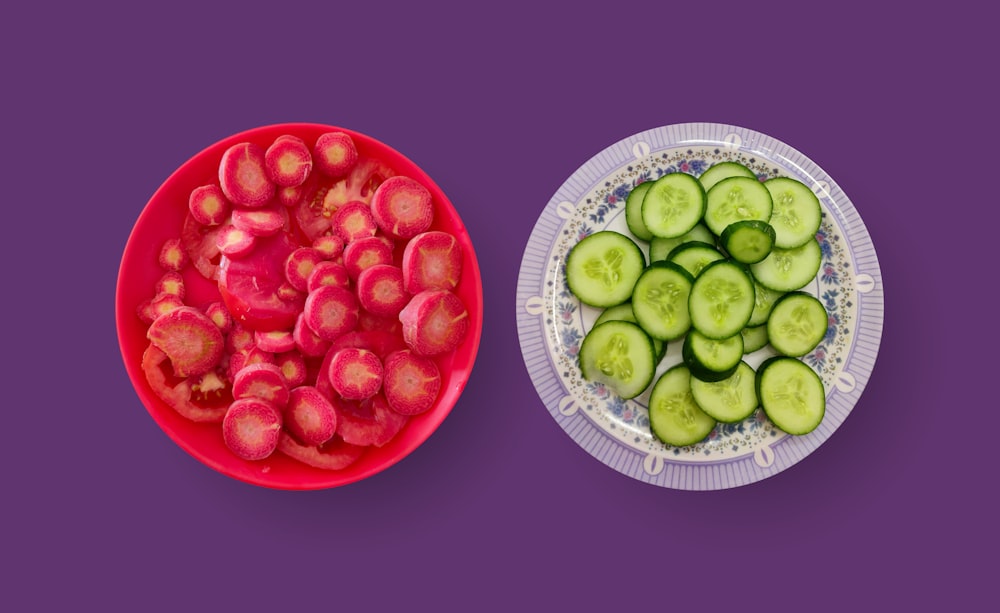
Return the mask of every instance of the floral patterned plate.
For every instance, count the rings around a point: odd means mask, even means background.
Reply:
[[[687,490],[717,490],[749,484],[767,478],[799,462],[830,437],[845,420],[859,398],[871,374],[880,343],[883,321],[882,281],[876,253],[864,223],[845,194],[816,164],[784,143],[746,128],[712,123],[691,123],[665,126],[628,137],[597,154],[567,179],[545,207],[529,238],[521,264],[516,297],[516,318],[523,357],[533,384],[552,417],[577,444],[606,465],[630,477],[659,486]],[[819,373],[827,389],[827,410],[822,424],[807,436],[789,436],[774,427],[760,409],[743,422],[718,425],[704,441],[688,447],[665,446],[651,435],[647,411],[649,390],[633,400],[623,400],[604,386],[581,379],[577,355],[582,340],[601,310],[581,304],[567,289],[564,269],[565,257],[576,242],[595,231],[610,229],[630,235],[625,222],[625,201],[632,187],[676,171],[698,176],[714,164],[729,160],[751,167],[761,180],[777,176],[794,177],[812,188],[823,205],[823,219],[818,236],[824,258],[816,279],[804,288],[825,303],[829,314],[829,330],[820,345],[802,359]],[[680,361],[681,342],[671,342],[656,376]],[[755,368],[774,351],[768,347],[744,357]],[[648,256],[648,244],[637,240]]]

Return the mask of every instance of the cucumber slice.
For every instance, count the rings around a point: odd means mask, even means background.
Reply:
[[[822,215],[821,206],[817,195],[800,181],[786,177],[775,177],[763,183],[764,187],[768,190],[772,198],[772,214],[770,222],[774,227],[776,235],[775,246],[786,249],[796,247],[805,243],[816,234],[820,227]]]
[[[636,281],[645,267],[645,257],[636,243],[621,233],[605,230],[587,236],[571,249],[566,260],[567,283],[571,292],[583,303],[597,307],[608,307],[623,303],[629,299]]]
[[[695,444],[709,435],[716,425],[716,420],[703,411],[695,401],[691,392],[691,377],[689,369],[682,364],[669,369],[658,379],[651,392],[649,406],[649,417],[651,432],[657,439],[666,444],[680,447]]]
[[[720,422],[729,423],[741,421],[751,415],[758,406],[758,401],[755,385],[756,380],[754,371],[745,361],[740,361],[731,376],[716,382],[702,381],[692,376],[690,384],[693,398],[706,414]]]
[[[822,340],[827,333],[829,324],[828,315],[822,303],[815,297],[806,293],[797,291],[786,294],[776,302],[766,325],[771,346],[783,356],[800,357],[812,351]]]
[[[696,330],[691,330],[686,336],[682,349],[682,359],[691,371],[693,377],[706,381],[718,381],[730,377],[740,363],[744,354],[744,346],[742,334],[737,334],[725,339],[716,340],[707,338]]]
[[[761,285],[774,291],[787,292],[800,289],[815,279],[821,265],[822,253],[818,241],[814,238],[797,248],[788,249],[774,248],[769,256],[760,262],[750,266],[754,279]]]
[[[766,324],[754,326],[747,326],[740,332],[743,338],[744,350],[745,355],[758,351],[767,345],[769,341]]]
[[[775,230],[769,223],[758,220],[741,220],[728,225],[722,233],[720,240],[722,246],[731,257],[739,262],[746,264],[753,264],[761,261],[769,255],[775,243]]]
[[[785,293],[778,291],[772,290],[762,285],[754,277],[755,300],[755,304],[748,326],[757,326],[765,324],[775,303]]]
[[[717,183],[723,179],[736,176],[748,177],[756,179],[754,172],[747,167],[739,163],[731,161],[726,161],[715,164],[708,169],[698,178],[706,192],[712,188]]]
[[[713,233],[720,236],[727,226],[737,221],[752,220],[768,221],[772,213],[772,202],[770,193],[761,182],[754,178],[736,176],[724,179],[715,184],[707,193],[704,222]]]
[[[671,251],[679,245],[689,242],[698,241],[709,244],[714,244],[716,238],[704,224],[698,223],[694,228],[680,237],[669,238],[657,237],[652,238],[649,245],[650,261],[658,261],[667,260]]]
[[[651,341],[638,325],[622,321],[608,321],[595,327],[585,336],[580,348],[579,357],[583,378],[589,381],[602,383],[613,390],[625,400],[642,394],[652,381],[655,373],[655,356]]]
[[[642,220],[642,203],[646,193],[652,185],[652,182],[646,181],[636,186],[631,190],[626,199],[626,208],[625,215],[626,223],[631,233],[643,241],[649,241],[654,237],[646,227]]]
[[[753,282],[742,266],[729,260],[721,260],[708,265],[695,280],[691,290],[689,305],[692,327],[710,339],[724,339],[738,334],[748,322],[753,311],[755,300]]]
[[[607,321],[624,321],[636,324],[638,323],[634,315],[631,302],[627,302],[622,304],[607,308],[598,316],[593,325],[595,327]],[[666,354],[667,348],[667,343],[659,339],[650,338],[654,348],[657,364],[661,361]]]
[[[693,280],[689,273],[679,266],[670,262],[657,262],[650,265],[642,274],[636,283],[632,297],[632,310],[639,325],[651,338],[669,341],[683,336],[691,326],[688,304],[693,284]]]
[[[814,370],[796,358],[781,356],[776,356],[764,361],[758,369],[755,381],[756,392],[764,412],[774,425],[788,434],[801,435],[811,432],[820,424],[824,416],[826,395],[822,381]]]
[[[713,262],[725,259],[725,256],[710,244],[698,241],[689,241],[681,244],[674,248],[667,257],[667,261],[677,264],[683,268],[694,278],[698,276],[705,267]]]
[[[666,238],[679,237],[692,230],[705,213],[706,195],[699,181],[691,175],[675,172],[663,176],[655,181],[645,194],[642,205],[642,220],[648,230],[652,235]]]

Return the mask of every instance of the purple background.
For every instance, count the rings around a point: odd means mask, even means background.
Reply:
[[[103,611],[292,610],[308,607],[481,611],[683,607],[834,611],[857,605],[960,609],[992,596],[998,560],[994,297],[995,248],[985,233],[995,226],[996,50],[990,22],[956,1],[941,9],[882,10],[877,3],[769,6],[581,4],[570,13],[541,3],[461,4],[434,14],[361,1],[362,9],[339,3],[269,3],[267,9],[198,7],[173,2],[156,9],[53,6],[7,9],[0,30],[3,114],[4,342],[0,610],[75,610],[87,603]],[[266,490],[225,478],[190,458],[158,429],[131,389],[117,347],[112,302],[119,260],[133,222],[154,190],[182,162],[214,141],[253,126],[309,120],[352,128],[391,144],[424,168],[450,196],[473,236],[484,276],[486,319],[479,359],[465,394],[439,431],[408,459],[369,480],[334,490],[300,493]],[[624,137],[656,126],[690,121],[730,122],[771,135],[806,154],[836,180],[864,218],[880,257],[887,321],[872,381],[851,416],[832,438],[798,465],[758,484],[722,492],[694,493],[652,487],[614,472],[579,449],[546,412],[523,366],[514,321],[514,295],[521,254],[538,214],[561,183],[593,154]]]

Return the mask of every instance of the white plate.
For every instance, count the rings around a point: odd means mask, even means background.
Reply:
[[[543,210],[527,243],[519,274],[516,303],[518,334],[526,367],[545,408],[568,435],[595,458],[625,475],[659,486],[687,490],[717,490],[749,484],[773,475],[801,461],[834,433],[852,410],[870,378],[880,343],[883,321],[882,281],[877,257],[870,236],[854,206],[833,180],[808,158],[780,141],[745,128],[713,123],[693,123],[664,126],[628,137],[598,153],[566,180]],[[604,387],[581,379],[577,358],[580,343],[601,310],[581,304],[567,289],[563,267],[568,250],[585,235],[608,228],[629,235],[624,214],[626,196],[636,184],[678,171],[698,176],[713,164],[730,159],[745,164],[763,178],[788,175],[813,188],[825,211],[818,237],[824,256],[817,278],[803,289],[823,300],[830,314],[830,330],[819,346],[802,359],[819,373],[827,389],[827,411],[821,426],[806,436],[791,436],[775,429],[759,409],[742,423],[719,425],[704,441],[684,448],[661,444],[650,433],[647,409],[649,390],[633,400],[623,400]],[[680,361],[680,342],[674,341],[658,369],[658,375]],[[774,352],[767,347],[745,358],[754,367]],[[648,253],[647,244],[636,241]]]

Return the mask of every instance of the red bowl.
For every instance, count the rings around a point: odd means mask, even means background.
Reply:
[[[145,206],[133,228],[123,253],[116,289],[116,324],[120,348],[128,375],[143,405],[165,433],[194,458],[225,475],[253,484],[277,489],[304,490],[331,488],[355,482],[391,467],[418,448],[448,416],[464,389],[476,359],[482,331],[483,297],[480,272],[470,236],[450,200],[425,172],[402,154],[371,137],[343,128],[319,124],[291,123],[255,128],[217,142],[188,160],[165,181]],[[186,419],[159,398],[148,383],[142,368],[142,356],[149,343],[146,337],[147,326],[136,314],[140,305],[151,298],[163,271],[157,262],[163,241],[180,236],[190,193],[195,187],[218,181],[218,166],[224,150],[240,142],[253,142],[265,149],[279,136],[292,133],[311,145],[321,133],[341,130],[353,138],[360,156],[380,160],[396,174],[416,179],[432,192],[435,211],[432,228],[455,235],[463,250],[462,277],[455,291],[469,310],[470,325],[464,341],[454,352],[436,360],[442,375],[440,395],[431,410],[410,418],[405,427],[386,446],[369,448],[355,463],[341,470],[323,470],[298,462],[277,451],[265,460],[246,461],[233,454],[224,443],[220,424],[197,423]],[[183,272],[187,291],[185,302],[199,307],[221,299],[216,285],[189,266]]]

